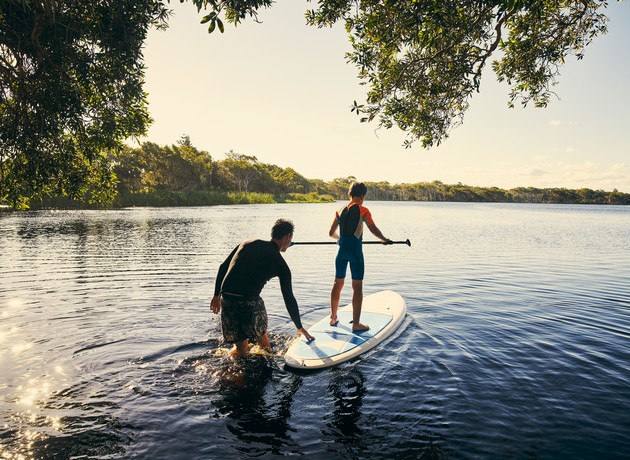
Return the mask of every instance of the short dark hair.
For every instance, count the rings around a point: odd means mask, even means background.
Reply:
[[[365,196],[367,193],[367,186],[362,182],[354,182],[350,185],[349,190],[348,194],[352,197],[358,197]]]
[[[288,235],[292,235],[294,231],[294,225],[292,221],[282,218],[277,220],[272,228],[271,235],[272,239],[281,239]]]

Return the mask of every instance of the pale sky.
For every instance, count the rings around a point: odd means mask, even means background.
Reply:
[[[497,82],[491,68],[487,67],[480,93],[474,96],[463,121],[440,146],[425,150],[417,142],[411,150],[402,147],[405,136],[398,128],[376,130],[376,123],[363,123],[349,110],[353,101],[364,102],[367,88],[360,86],[355,67],[345,62],[344,53],[351,48],[341,23],[332,29],[318,29],[305,25],[304,12],[315,5],[304,0],[279,0],[271,9],[260,12],[261,25],[250,20],[236,27],[226,24],[225,33],[208,34],[195,7],[191,3],[170,2],[174,13],[167,31],[151,31],[145,50],[146,78],[150,115],[155,119],[146,139],[164,146],[173,144],[186,134],[197,148],[208,151],[215,160],[222,160],[228,150],[257,157],[260,162],[290,167],[309,179],[331,180],[340,177],[354,176],[363,181],[388,181],[393,184],[438,181],[488,187],[511,188],[521,186],[583,188],[630,191],[630,3],[612,1],[606,12],[610,19],[608,34],[597,38],[588,48],[581,62],[571,57],[562,69],[555,91],[560,99],[553,99],[547,108],[507,108],[509,88]]]

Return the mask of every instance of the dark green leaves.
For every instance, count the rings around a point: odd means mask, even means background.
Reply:
[[[208,29],[208,33],[212,33],[217,26],[222,34],[224,31],[224,26],[222,21],[218,17],[216,12],[213,12],[203,17],[201,24],[204,24],[210,22]]]
[[[160,0],[105,0],[98,2],[39,2],[3,1],[0,19],[0,159],[0,201],[19,206],[26,205],[29,198],[56,195],[85,197],[89,200],[107,200],[111,198],[114,183],[111,172],[112,153],[121,147],[123,140],[143,134],[150,122],[143,85],[144,71],[142,49],[149,27],[162,25],[169,14]]]
[[[537,106],[544,106],[548,103],[561,66],[569,55],[582,56],[586,45],[596,36],[605,32],[606,17],[600,12],[606,5],[605,0],[573,0],[549,1],[527,0],[480,1],[404,0],[393,1],[371,0],[319,0],[317,9],[306,14],[308,24],[323,27],[344,20],[352,48],[346,59],[357,67],[359,77],[368,88],[365,105],[353,104],[351,111],[364,115],[360,121],[370,121],[378,116],[380,126],[388,128],[394,125],[407,132],[406,148],[419,140],[424,147],[435,146],[448,137],[449,130],[462,122],[471,97],[480,88],[481,76],[490,63],[499,80],[505,80],[511,85],[510,104],[519,99],[524,106],[531,101]]]
[[[212,33],[217,27],[222,34],[224,31],[224,24],[220,17],[223,14],[227,22],[237,25],[249,16],[258,22],[258,11],[263,8],[267,8],[272,5],[273,0],[189,0],[196,6],[199,11],[209,9],[210,13],[204,16],[201,22],[203,24],[210,23],[208,27],[208,32]]]

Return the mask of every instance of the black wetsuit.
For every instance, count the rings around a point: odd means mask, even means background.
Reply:
[[[217,276],[214,293],[215,297],[220,294],[247,300],[253,300],[259,298],[264,285],[273,277],[278,276],[283,297],[289,315],[298,329],[302,327],[298,305],[292,291],[292,283],[291,272],[278,247],[274,241],[254,240],[248,240],[237,246],[220,266]]]

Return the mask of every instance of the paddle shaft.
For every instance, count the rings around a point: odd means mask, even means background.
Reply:
[[[411,246],[411,241],[408,239],[404,241],[393,241],[389,243],[384,243],[380,241],[365,241],[361,244],[379,244],[384,245],[399,244],[403,244]],[[292,242],[290,246],[297,245],[318,245],[337,244],[337,241],[326,241],[316,242],[311,241],[309,242]]]

